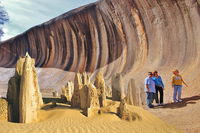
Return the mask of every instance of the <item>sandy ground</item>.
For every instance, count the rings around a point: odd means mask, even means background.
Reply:
[[[18,124],[0,121],[0,132],[3,133],[124,133],[122,132],[129,133],[179,133],[179,131],[168,125],[162,121],[158,118],[146,111],[141,108],[137,107],[129,106],[129,109],[133,110],[137,114],[139,118],[132,122],[125,121],[120,119],[116,114],[116,108],[120,104],[117,102],[111,102],[110,107],[109,105],[110,112],[105,114],[88,118],[83,115],[81,110],[71,109],[69,106],[70,105],[60,104],[56,107],[52,108],[50,104],[45,105],[39,113],[39,118],[36,123],[26,124]]]
[[[200,106],[200,95],[195,95],[197,96],[192,96],[183,98],[183,102],[179,103],[169,103],[164,106],[160,107],[155,107],[155,109],[150,109],[149,111],[153,113],[153,114],[157,116],[161,119],[168,123],[185,132],[186,133],[199,133],[200,131],[200,110],[199,112]]]
[[[0,99],[0,121],[7,121],[7,101],[4,99]]]
[[[200,86],[200,80],[199,78],[200,72],[193,68],[184,70],[180,70],[180,73],[183,77],[185,81],[188,85],[190,87],[187,87],[183,86],[182,93],[183,102],[181,103],[175,104],[171,104],[172,100],[173,88],[172,90],[171,83],[172,73],[173,67],[167,67],[167,66],[159,69],[153,68],[147,68],[146,67],[144,71],[142,71],[143,73],[136,74],[136,77],[132,76],[133,78],[137,79],[140,83],[137,84],[141,84],[142,91],[144,87],[143,82],[146,75],[147,70],[149,71],[158,70],[159,73],[162,77],[165,84],[164,98],[164,102],[166,105],[162,107],[157,107],[154,109],[147,109],[145,105],[144,108],[163,120],[167,123],[172,125],[186,133],[200,133],[200,103],[200,89],[199,84]],[[131,74],[127,76],[131,77]]]

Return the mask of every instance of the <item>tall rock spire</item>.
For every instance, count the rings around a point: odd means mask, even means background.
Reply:
[[[37,75],[35,67],[35,60],[30,57],[28,53],[27,52],[25,57],[19,59],[16,68],[16,73],[14,77],[12,77],[9,83],[9,86],[7,95],[8,99],[10,99],[9,103],[10,109],[9,107],[10,113],[9,114],[10,118],[9,121],[13,121],[21,123],[28,123],[32,122],[37,119],[37,113],[43,103],[41,94],[39,88]],[[17,113],[14,113],[16,109]],[[14,101],[15,98],[15,103]]]

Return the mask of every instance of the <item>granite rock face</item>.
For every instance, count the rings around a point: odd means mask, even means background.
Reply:
[[[24,123],[28,123],[32,122],[37,119],[37,113],[43,103],[41,94],[39,89],[37,75],[35,68],[35,60],[31,58],[27,53],[24,58],[20,58],[16,66],[16,72],[15,76],[10,79],[8,89],[7,96],[9,107],[8,105],[9,110],[8,113],[9,121],[14,122]]]
[[[200,33],[200,17],[199,0],[165,0],[125,0],[121,1],[117,0],[100,0],[98,2],[73,10],[47,22],[32,28],[24,33],[4,42],[0,46],[0,67],[14,67],[17,61],[18,56],[24,55],[27,50],[32,57],[36,59],[36,66],[41,67],[53,67],[75,72],[93,72],[98,68],[108,65],[105,71],[108,71],[106,76],[111,76],[116,72],[125,74],[131,70],[136,70],[141,69],[144,63],[148,63],[161,66],[167,65],[171,65],[175,67],[184,66],[180,63],[189,64],[199,57],[197,43],[198,45],[200,41],[199,37]],[[180,53],[174,51],[177,49],[184,49]],[[175,62],[180,62],[179,64],[175,64]],[[185,55],[186,59],[181,55]],[[170,57],[174,57],[172,61]],[[172,49],[175,45],[176,48]]]

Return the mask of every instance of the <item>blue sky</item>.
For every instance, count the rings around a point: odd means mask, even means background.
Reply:
[[[34,26],[40,24],[49,20],[66,12],[70,10],[86,4],[88,4],[96,1],[98,0],[0,0],[7,11],[9,15],[10,19],[10,22],[5,25],[3,29],[5,33],[5,34],[2,38],[2,40],[6,40],[21,33]]]

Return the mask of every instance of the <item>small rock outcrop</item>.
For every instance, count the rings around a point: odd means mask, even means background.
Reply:
[[[99,102],[99,98],[98,96],[96,87],[91,83],[88,83],[90,84],[84,86],[82,90],[82,93],[83,91],[85,95],[84,98],[85,101],[83,105],[83,114],[87,116],[88,117],[90,117],[98,114],[99,112],[100,107]]]
[[[80,94],[80,90],[81,90],[83,86],[82,81],[82,77],[80,73],[78,73],[75,75],[74,84],[74,90],[73,95],[71,101],[71,106],[74,108],[80,108],[81,103]]]
[[[107,84],[106,86],[106,96],[111,98],[112,96],[112,91],[111,86],[110,88]]]
[[[123,90],[124,92],[123,85],[123,78],[121,74],[118,73],[116,74],[112,77],[111,86],[112,84],[112,100],[120,101],[120,100],[124,98],[124,95]]]
[[[125,99],[122,99],[118,108],[117,109],[117,113],[119,117],[123,120],[132,121],[137,120],[135,119],[141,120],[141,117],[137,114],[132,111],[129,110],[125,101]]]
[[[30,57],[27,52],[25,57],[18,60],[16,67],[16,71],[15,76],[11,78],[9,82],[7,96],[9,107],[9,114],[8,112],[9,121],[14,122],[24,123],[28,123],[32,122],[37,119],[37,113],[43,103],[41,94],[39,88],[37,75],[35,67],[35,60]]]
[[[73,81],[72,83],[71,81],[67,83],[67,85],[62,87],[61,90],[62,92],[61,97],[64,101],[69,102],[71,102],[72,94],[73,96],[74,86]]]
[[[88,85],[90,83],[90,79],[89,74],[88,76],[86,72],[82,73],[84,74],[77,73],[74,80],[74,90],[73,95],[71,101],[71,106],[75,108],[83,108],[84,106],[84,97],[85,95],[83,91],[82,93],[82,89],[84,85]]]
[[[88,75],[85,73],[81,74],[77,73],[75,77],[74,84],[74,91],[71,102],[71,106],[77,108],[83,109],[83,114],[87,116],[88,117],[93,116],[98,114],[100,109],[100,103],[102,103],[102,106],[105,106],[105,99],[100,101],[99,103],[99,98],[102,97],[102,99],[107,97],[103,97],[105,96],[105,91],[100,91],[101,90],[105,89],[105,85],[104,81],[101,83],[103,83],[102,86],[98,80],[98,84],[96,81],[96,85],[97,83],[99,88],[99,93],[98,94],[98,89],[91,83],[89,75]],[[104,88],[102,88],[103,86]]]
[[[100,71],[96,76],[94,83],[95,87],[97,88],[97,92],[98,94],[100,107],[105,107],[106,105],[106,87],[103,75]]]
[[[91,84],[90,78],[88,74],[85,72],[82,74],[82,85],[83,85],[81,89],[80,90],[80,107],[81,109],[85,109],[87,103],[87,99],[88,93],[86,88],[88,88],[89,84]]]

